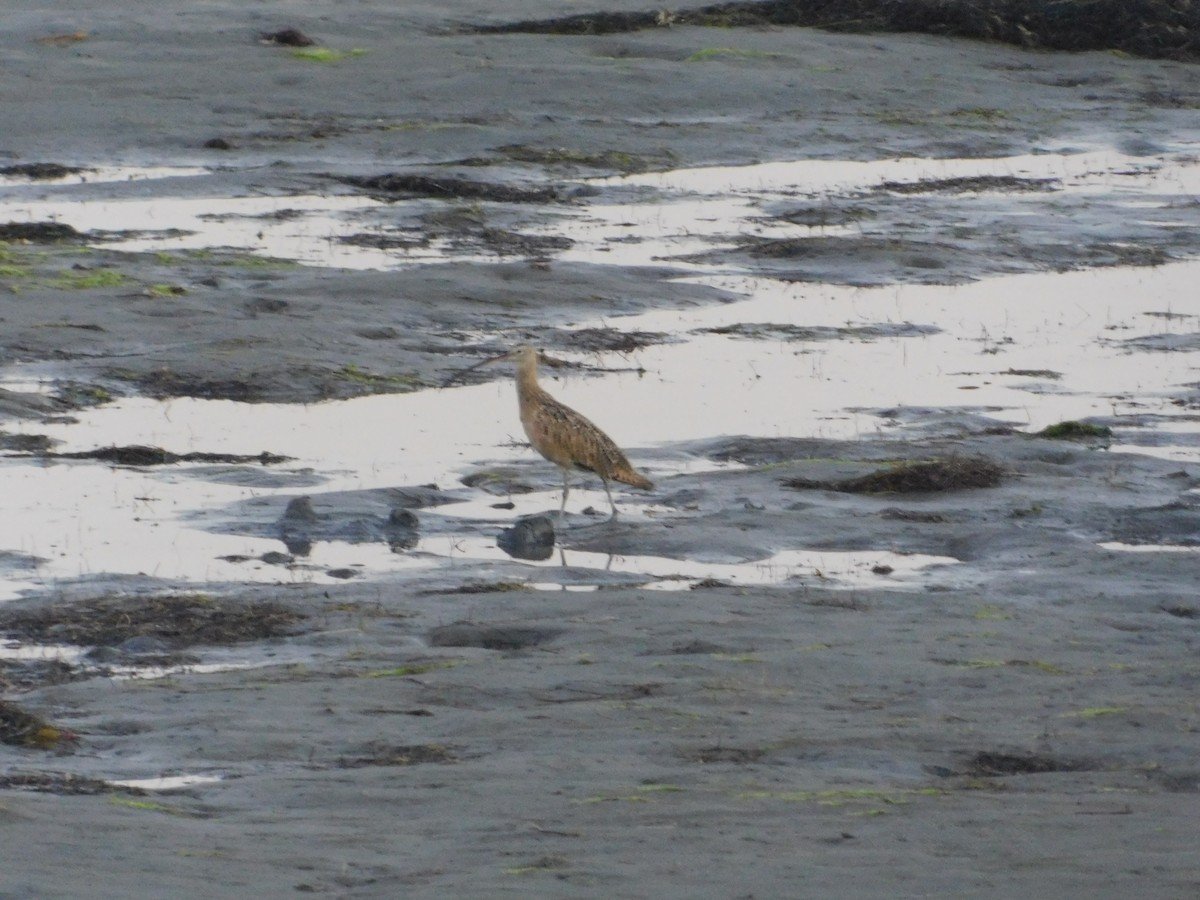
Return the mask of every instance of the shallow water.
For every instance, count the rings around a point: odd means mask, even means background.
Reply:
[[[980,178],[1055,179],[1053,192],[990,189],[951,191],[946,195],[987,200],[988,207],[971,215],[1019,219],[1038,210],[1051,212],[1072,200],[1108,198],[1131,219],[1166,228],[1195,227],[1188,201],[1200,193],[1200,163],[1192,146],[1182,145],[1174,153],[1151,159],[1108,151],[1057,152],[988,159],[900,158],[870,162],[811,160],[577,179],[596,196],[560,205],[480,204],[506,213],[516,233],[571,238],[575,246],[549,254],[558,260],[618,265],[670,264],[686,272],[717,272],[721,267],[680,260],[681,256],[730,245],[743,238],[854,234],[856,225],[798,225],[770,216],[770,210],[802,202],[808,205],[921,181]],[[116,222],[129,234],[109,233],[93,245],[132,251],[160,251],[230,247],[256,254],[296,260],[304,264],[344,268],[392,268],[475,259],[497,260],[498,255],[464,250],[436,236],[427,245],[378,249],[341,242],[344,237],[422,230],[424,213],[464,205],[422,198],[381,201],[325,181],[320,192],[280,194],[243,187],[232,196],[221,174],[194,168],[102,168],[48,183],[0,178],[0,221],[60,221],[82,231],[111,229]],[[142,183],[153,179],[177,183],[180,197],[147,191]]]
[[[736,303],[581,322],[579,326],[668,333],[677,339],[630,355],[592,354],[573,358],[623,371],[592,378],[546,379],[552,392],[602,425],[656,481],[715,466],[672,449],[674,445],[726,435],[857,438],[905,431],[938,415],[982,414],[1029,431],[1066,419],[1100,417],[1115,428],[1114,445],[1183,461],[1200,461],[1198,416],[1173,400],[1200,377],[1200,351],[1155,349],[1144,341],[1199,330],[1195,293],[1200,263],[995,277],[957,286],[842,287],[750,277],[734,267],[672,260],[680,274],[744,297]],[[290,568],[257,559],[283,547],[278,539],[218,533],[235,521],[234,505],[274,496],[435,483],[448,490],[474,467],[532,460],[517,422],[513,387],[508,377],[494,383],[307,405],[247,405],[226,401],[129,399],[79,413],[73,423],[10,423],[8,431],[49,435],[66,451],[149,443],[175,452],[282,453],[297,460],[233,479],[227,467],[192,465],[135,469],[68,461],[0,460],[0,482],[8,513],[0,523],[0,549],[38,559],[35,569],[11,571],[0,586],[0,599],[92,574],[139,574],[187,582],[332,581],[330,569],[374,573],[503,562],[537,585],[580,587],[580,578],[555,578],[556,569],[621,572],[666,589],[713,577],[741,584],[783,584],[819,571],[826,584],[855,586],[880,562],[895,568],[894,582],[919,586],[953,560],[811,553],[792,546],[765,560],[701,561],[567,552],[543,565],[511,561],[477,530],[557,506],[557,490],[517,496],[510,511],[492,509],[495,498],[461,489],[465,503],[429,510],[444,531],[399,554],[384,546],[322,541]],[[554,210],[551,222],[527,222],[524,232],[568,235],[577,243],[555,257],[629,266],[711,248],[738,236],[808,234],[814,229],[763,218],[764,207],[791,198],[874,188],[886,181],[1001,175],[1062,179],[1061,195],[1102,196],[1172,227],[1170,199],[1200,192],[1200,164],[1186,155],[1150,161],[1106,153],[1040,155],[997,160],[892,160],[874,163],[800,162],[593,180],[599,200]],[[395,267],[469,258],[436,245],[411,254],[349,247],[336,239],[429,208],[431,200],[382,203],[356,195],[135,197],[127,173],[94,177],[77,200],[56,197],[54,185],[0,185],[0,218],[63,221],[85,230],[118,220],[127,228],[160,232],[102,245],[132,250],[227,246],[316,265]],[[621,497],[628,518],[678,514],[632,493]],[[603,491],[575,488],[570,509],[605,508]],[[1016,193],[1003,197],[1014,216],[1046,195]],[[28,387],[37,380],[14,366],[4,385]],[[166,172],[179,181],[204,182],[204,170]],[[352,439],[370,421],[369,440]],[[741,334],[711,331],[737,325]]]
[[[224,776],[208,774],[179,774],[142,778],[109,780],[109,784],[130,788],[158,792],[164,792],[207,784],[216,783],[224,780]]]
[[[309,648],[282,642],[273,642],[268,648],[256,647],[250,656],[242,647],[206,648],[204,661],[181,662],[171,665],[147,665],[138,662],[138,654],[131,654],[121,661],[94,662],[88,655],[89,648],[73,644],[29,643],[11,641],[0,645],[0,661],[13,662],[55,662],[70,666],[77,672],[99,674],[112,681],[165,677],[186,672],[198,674],[250,669],[285,664],[306,664],[313,660],[314,652]]]

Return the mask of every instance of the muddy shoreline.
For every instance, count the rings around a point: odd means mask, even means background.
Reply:
[[[371,5],[287,19],[230,4],[128,11],[113,4],[18,8],[0,41],[14,96],[0,149],[5,165],[63,164],[92,172],[14,171],[0,188],[41,231],[12,230],[0,249],[3,448],[8,472],[161,470],[171,480],[250,485],[251,496],[175,516],[209,534],[278,541],[275,554],[223,555],[230,579],[201,583],[93,570],[0,604],[0,812],[2,897],[285,895],[562,897],[1011,896],[1191,897],[1200,885],[1192,847],[1200,799],[1196,564],[1200,535],[1195,384],[1138,385],[1132,406],[1042,435],[983,403],[856,409],[880,429],[853,440],[800,434],[786,413],[806,396],[781,396],[775,430],[635,447],[639,462],[665,473],[653,498],[613,523],[574,506],[546,567],[464,555],[438,567],[375,570],[354,553],[420,557],[423,541],[494,546],[495,518],[452,515],[456,504],[493,508],[553,489],[558,474],[531,454],[494,465],[461,448],[463,481],[329,489],[304,440],[278,429],[244,452],[154,444],[143,434],[68,459],[51,433],[136,396],[301,404],[433,392],[453,373],[521,339],[590,358],[579,373],[637,371],[640,351],[717,333],[772,349],[907,339],[917,349],[950,322],[740,323],[690,331],[621,329],[620,315],[727,306],[739,290],[679,276],[697,265],[805,287],[953,286],[1010,274],[1125,269],[1155,273],[1200,257],[1195,193],[1149,178],[1199,143],[1200,72],[1191,64],[1106,53],[1063,54],[919,35],[838,34],[784,27],[706,28],[681,23],[612,35],[478,34],[462,29],[577,13],[515,0],[500,7]],[[786,188],[741,220],[748,230],[633,265],[606,262],[635,242],[618,231],[584,261],[588,216],[675,201],[668,184],[618,180],[674,170],[791,161],[1036,157],[1100,149],[1122,157],[1097,173],[931,172],[866,188]],[[395,255],[395,270],[299,263],[263,239],[307,222],[309,197],[355,209],[354,233],[329,232],[329,246]],[[129,223],[139,203],[195,202],[197,227],[225,227],[243,243],[135,250],[137,239],[186,240],[167,224]],[[1036,369],[1007,364],[1003,335],[986,336],[965,390],[1004,376],[1034,383],[1033,399],[1069,390],[1052,351]],[[1148,303],[1162,334],[1112,336],[1139,359],[1196,352],[1194,312]],[[10,578],[38,571],[48,547],[0,547]],[[42,211],[73,201],[101,212],[66,229]],[[306,554],[330,542],[348,546],[348,563],[316,565]],[[258,40],[288,26],[315,38],[312,47]],[[628,559],[678,560],[680,570],[640,571]],[[171,167],[152,178],[107,176],[106,171]],[[761,564],[758,584],[720,576]],[[828,229],[798,241],[786,226]]]

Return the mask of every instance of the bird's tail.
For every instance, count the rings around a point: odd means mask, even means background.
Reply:
[[[640,489],[649,491],[654,489],[654,484],[649,480],[631,467],[613,473],[611,477],[614,480]]]

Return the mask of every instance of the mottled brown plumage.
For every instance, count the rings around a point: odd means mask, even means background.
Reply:
[[[617,516],[608,481],[616,481],[645,490],[653,489],[653,483],[634,469],[624,454],[609,437],[587,418],[558,401],[541,388],[537,379],[538,350],[524,345],[506,356],[517,362],[517,383],[521,422],[532,446],[544,457],[559,466],[563,472],[563,493],[560,516],[564,513],[569,487],[569,475],[572,468],[593,472],[602,480],[612,511],[611,519]]]

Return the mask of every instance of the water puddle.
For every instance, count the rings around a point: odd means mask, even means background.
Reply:
[[[158,166],[152,167],[98,166],[75,172],[69,172],[53,178],[33,178],[23,175],[0,175],[0,188],[25,188],[32,193],[45,193],[45,189],[65,186],[125,184],[133,182],[158,181],[176,178],[192,178],[210,175],[210,170],[199,167],[176,167]]]
[[[676,171],[580,180],[595,196],[557,205],[479,203],[503,229],[522,236],[568,238],[572,246],[548,252],[557,260],[622,265],[661,264],[665,259],[682,271],[711,272],[730,268],[682,258],[731,246],[748,238],[827,237],[905,230],[904,221],[864,223],[831,208],[830,220],[796,221],[777,215],[799,204],[811,212],[830,202],[870,194],[902,199],[926,182],[942,204],[966,198],[964,229],[980,219],[1036,218],[1050,231],[1069,203],[1083,203],[1088,218],[1105,219],[1094,208],[1103,200],[1131,223],[1149,228],[1184,229],[1197,226],[1193,199],[1200,191],[1200,162],[1188,146],[1177,153],[1150,159],[1111,152],[1052,153],[988,159],[896,159],[868,162],[813,160]],[[254,254],[296,260],[302,264],[346,268],[395,268],[472,259],[497,260],[505,255],[428,232],[427,216],[456,203],[422,198],[381,201],[328,181],[319,191],[277,195],[245,186],[233,194],[221,174],[194,168],[101,169],[34,184],[20,178],[0,179],[0,221],[56,221],[83,231],[106,232],[117,221],[130,236],[107,234],[92,245],[130,251],[168,251],[235,247]],[[137,187],[150,181],[187,182],[189,196],[161,196]],[[384,248],[359,239],[375,236]]]
[[[158,679],[186,673],[205,674],[254,669],[280,665],[301,665],[312,661],[313,653],[310,649],[275,643],[265,650],[260,645],[251,650],[237,647],[203,647],[204,660],[167,665],[140,664],[136,653],[119,662],[93,660],[89,655],[91,647],[70,644],[26,643],[11,641],[0,645],[0,661],[19,663],[55,663],[69,667],[77,675],[101,675],[113,681]]]
[[[818,583],[831,587],[904,586],[931,568],[954,565],[954,559],[887,552],[783,551],[761,559],[717,561],[638,555],[616,555],[570,549],[573,534],[590,528],[573,520],[561,534],[562,546],[542,562],[513,559],[495,543],[502,525],[521,515],[546,511],[557,506],[557,490],[514,496],[512,509],[495,510],[495,497],[421,511],[422,524],[436,532],[400,548],[381,541],[314,540],[294,556],[281,538],[221,533],[221,528],[244,529],[244,521],[226,511],[277,493],[291,497],[295,491],[222,485],[175,470],[165,472],[72,463],[41,468],[40,488],[12,499],[22,515],[19,524],[0,525],[0,539],[38,557],[32,571],[14,572],[0,584],[0,600],[88,575],[145,575],[167,580],[198,583],[337,584],[349,578],[401,573],[460,572],[463,578],[487,577],[500,564],[504,578],[554,586],[611,583],[641,584],[663,589],[683,589],[708,579],[743,585]],[[679,511],[622,500],[622,520],[679,516]],[[392,467],[374,471],[378,482],[332,474],[328,483],[390,488]],[[20,653],[79,662],[74,647],[25,648]],[[603,491],[574,488],[571,505],[604,507]],[[191,671],[217,671],[244,664],[237,660],[179,667]],[[107,666],[116,674],[159,677],[171,671],[123,670]],[[13,467],[11,461],[0,469],[0,485]]]
[[[621,375],[573,386],[572,399],[602,421],[619,420],[630,395],[638,398],[637,436],[646,443],[693,436],[695,399],[702,396],[704,418],[719,422],[726,433],[765,436],[807,435],[825,438],[853,438],[889,431],[905,422],[904,409],[942,409],[980,412],[1030,432],[1070,418],[1103,417],[1136,444],[1142,416],[1154,416],[1154,427],[1196,435],[1195,414],[1177,400],[1200,375],[1200,349],[1146,353],[1137,343],[1146,336],[1195,332],[1195,324],[1155,313],[1189,307],[1200,264],[1183,263],[1151,269],[1117,269],[1011,276],[956,286],[904,286],[864,289],[782,284],[765,279],[704,278],[704,282],[751,296],[746,302],[688,311],[660,310],[608,322],[622,330],[687,333],[689,341],[639,350],[636,361],[650,376]],[[931,332],[898,337],[873,336],[870,329],[881,324],[931,326]],[[1200,448],[1183,440],[1159,453],[1183,460],[1200,460]],[[809,335],[819,327],[843,332],[843,338]],[[783,414],[778,397],[798,398]]]
[[[1107,199],[1133,216],[1160,216],[1152,221],[1165,227],[1195,227],[1196,221],[1184,202],[1200,193],[1200,164],[1189,152],[1153,161],[1110,152],[1044,154],[992,159],[897,159],[867,162],[813,160],[734,167],[703,168],[597,179],[589,183],[602,189],[600,201],[576,215],[564,215],[537,232],[570,237],[576,244],[555,258],[596,263],[615,256],[623,264],[661,265],[664,261],[706,272],[722,268],[680,258],[745,242],[748,238],[837,237],[873,232],[903,237],[914,229],[903,217],[893,223],[882,208],[880,221],[861,221],[866,207],[839,207],[836,203],[882,193],[897,198],[920,196],[922,183],[946,207],[952,197],[966,212],[963,227],[991,219],[1015,221],[1061,215],[1064,204]],[[791,210],[805,213],[797,218],[774,216]]]
[[[216,783],[224,780],[224,776],[208,774],[179,774],[135,779],[108,779],[107,783],[115,786],[138,789],[155,792],[167,792],[200,785]]]
[[[656,590],[687,590],[710,581],[744,586],[815,585],[837,589],[876,587],[926,589],[933,583],[947,583],[931,574],[936,569],[958,565],[958,559],[915,554],[907,555],[888,552],[784,551],[763,560],[739,563],[720,563],[678,560],[651,556],[620,556],[564,550],[562,565],[653,576],[644,586]]]
[[[443,536],[423,539],[403,554],[397,554],[380,545],[322,541],[314,544],[313,552],[292,566],[293,575],[330,583],[326,571],[349,565],[366,575],[400,571],[444,570],[447,565],[466,564],[463,575],[478,577],[497,570],[485,563],[503,564],[504,578],[525,581],[544,589],[579,589],[607,584],[627,584],[661,590],[684,590],[703,582],[716,581],[745,586],[816,584],[837,589],[886,586],[893,588],[928,586],[929,581],[917,578],[935,568],[957,565],[953,558],[888,552],[786,551],[758,560],[725,563],[654,556],[610,554],[557,547],[548,559],[540,561],[517,560],[502,551],[492,537]]]
[[[1170,163],[1158,158],[1135,157],[1107,150],[1090,152],[1042,153],[999,158],[939,159],[903,157],[872,161],[820,160],[787,161],[744,166],[683,169],[598,179],[609,184],[711,194],[750,194],[772,190],[792,194],[845,192],[884,185],[897,191],[919,182],[944,182],[950,179],[964,180],[956,188],[975,193],[1010,193],[1015,185],[1009,179],[1030,181],[1053,178],[1066,186],[1097,193],[1108,193],[1119,187],[1157,193],[1200,192],[1200,172],[1195,159],[1183,158]],[[985,179],[972,184],[971,179]]]

